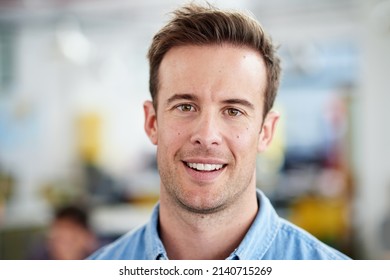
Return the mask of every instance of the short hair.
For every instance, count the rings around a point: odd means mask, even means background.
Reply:
[[[71,221],[81,227],[87,229],[90,227],[89,222],[87,211],[80,207],[79,207],[72,205],[68,205],[58,208],[55,212],[55,219],[56,221],[61,220],[67,220]]]
[[[260,53],[265,63],[267,76],[267,82],[264,99],[264,107],[263,118],[271,110],[279,87],[281,70],[280,59],[276,53],[276,49],[271,39],[265,32],[260,23],[250,16],[242,12],[236,11],[224,11],[210,5],[206,6],[202,6],[191,3],[175,10],[172,19],[154,36],[148,52],[148,56],[150,69],[149,88],[153,102],[154,107],[157,111],[157,95],[159,88],[159,78],[158,74],[160,65],[166,53],[175,46],[196,45],[230,44],[236,46],[246,46]]]

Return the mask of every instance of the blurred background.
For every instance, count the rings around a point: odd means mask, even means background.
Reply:
[[[71,205],[82,208],[88,219],[88,228],[97,238],[99,247],[146,221],[159,195],[159,181],[155,160],[155,148],[144,134],[142,102],[149,98],[146,53],[153,35],[169,18],[168,13],[185,1],[127,0],[0,0],[0,259],[24,259],[45,258],[40,253],[53,237],[53,226],[58,209]],[[390,259],[390,111],[387,107],[390,101],[390,0],[326,0],[222,1],[209,1],[219,7],[249,10],[264,26],[280,46],[284,71],[282,84],[275,107],[283,116],[272,148],[258,158],[258,185],[271,199],[280,215],[303,227],[328,244],[357,259]]]

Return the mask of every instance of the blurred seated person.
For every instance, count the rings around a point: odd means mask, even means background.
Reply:
[[[48,233],[44,248],[41,248],[40,252],[35,251],[33,258],[38,259],[67,260],[80,260],[85,258],[98,248],[98,243],[97,238],[90,227],[87,212],[80,208],[75,206],[67,206],[57,210],[54,218],[48,229]]]

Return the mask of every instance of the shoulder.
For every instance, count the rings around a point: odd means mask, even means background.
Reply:
[[[274,259],[303,259],[312,260],[317,259],[328,260],[349,259],[349,257],[329,246],[301,228],[300,228],[284,219],[280,218],[280,227],[273,243],[267,255]]]
[[[87,258],[93,260],[119,260],[145,259],[144,253],[145,251],[145,235],[146,225],[139,228],[129,232],[119,238],[113,242],[101,248]]]

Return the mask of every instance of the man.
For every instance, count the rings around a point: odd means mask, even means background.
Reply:
[[[336,259],[343,259],[348,257],[322,243],[307,233],[277,216],[269,201],[256,186],[256,154],[265,151],[272,139],[279,116],[277,112],[271,110],[279,84],[280,69],[279,60],[270,39],[255,20],[241,13],[222,11],[212,7],[203,7],[190,4],[175,11],[173,19],[155,35],[148,54],[150,65],[150,89],[153,101],[144,102],[145,130],[152,143],[157,146],[157,160],[161,179],[160,190],[160,202],[156,207],[148,224],[128,234],[92,255],[91,259]]]

